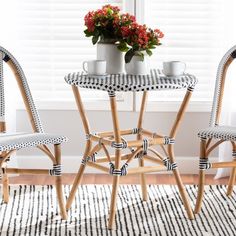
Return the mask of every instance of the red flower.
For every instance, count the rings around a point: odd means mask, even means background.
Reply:
[[[138,51],[139,55],[143,55],[144,49],[149,55],[153,54],[150,51],[160,44],[160,39],[164,37],[164,34],[158,29],[153,30],[149,28],[145,25],[141,25],[136,22],[135,16],[131,15],[127,13],[123,14],[120,13],[120,8],[116,6],[106,5],[101,8],[95,11],[91,11],[87,13],[84,19],[87,29],[84,31],[87,37],[92,37],[93,44],[97,43],[99,39],[104,40],[110,39],[115,42],[118,42],[118,49],[122,51],[126,52],[125,57],[126,62],[130,61],[133,55]]]
[[[121,28],[121,32],[123,37],[128,37],[130,34],[131,33],[129,27],[127,26],[122,26]]]
[[[154,31],[157,37],[159,38],[163,38],[164,36],[163,31],[162,33],[159,29],[155,29]]]
[[[131,24],[131,23],[136,21],[136,20],[135,16],[131,15],[128,13],[124,14],[122,14],[121,17],[121,24],[127,24],[125,23]]]
[[[85,24],[87,27],[89,32],[93,32],[95,28],[95,23],[93,17],[94,19],[94,11],[90,12],[88,12],[85,16],[84,18]]]
[[[102,10],[108,11],[106,10],[110,9],[115,13],[116,13],[120,12],[120,8],[116,6],[113,6],[109,4],[104,6],[103,5]]]

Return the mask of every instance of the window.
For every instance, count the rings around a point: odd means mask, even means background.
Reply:
[[[162,46],[158,47],[155,51],[150,62],[152,67],[162,68],[162,61],[169,61],[174,60],[186,62],[187,67],[186,72],[193,74],[198,78],[198,83],[191,99],[191,104],[201,104],[201,108],[212,100],[216,72],[219,61],[222,55],[222,47],[224,27],[223,25],[224,21],[223,0],[211,0],[207,1],[203,0],[163,0],[153,1],[149,0],[145,1],[137,0],[137,12],[139,20],[148,25],[159,28],[165,33]],[[149,93],[148,109],[155,110],[156,105],[162,109],[169,109],[178,108],[175,104],[182,100],[184,93],[183,91],[159,91]],[[162,102],[157,105],[157,101],[165,101],[164,106]],[[206,108],[209,112],[209,107]]]
[[[41,102],[41,107],[46,108],[50,103],[54,104],[54,109],[63,108],[71,108],[69,101],[72,101],[73,97],[70,86],[66,84],[63,78],[68,73],[78,71],[82,69],[82,61],[96,59],[96,46],[92,46],[91,39],[84,36],[84,17],[89,10],[96,9],[106,4],[116,5],[125,11],[125,5],[123,0],[111,0],[113,1],[102,0],[98,1],[94,0],[89,1],[85,0],[22,0],[18,7],[18,19],[21,21],[19,25],[20,29],[19,36],[21,48],[18,57],[27,75],[30,79],[29,82],[35,98]],[[103,105],[100,109],[106,109],[107,105],[108,97],[106,92],[87,90],[82,90],[83,99],[88,103],[86,107],[93,109],[97,108],[97,101],[101,99]],[[120,102],[120,108],[124,110],[130,110],[132,107],[132,95],[125,94],[121,94],[118,98]]]
[[[96,58],[96,46],[92,46],[91,39],[85,38],[83,32],[84,28],[83,23],[84,16],[89,10],[96,9],[108,3],[119,6],[122,10],[136,15],[137,19],[140,23],[145,23],[151,27],[158,27],[165,33],[165,37],[162,41],[163,45],[154,50],[154,54],[151,58],[151,67],[162,67],[162,61],[177,60],[185,61],[187,65],[187,72],[196,75],[199,81],[191,101],[192,104],[207,104],[211,101],[214,87],[215,74],[219,60],[222,54],[222,47],[225,21],[224,0],[157,0],[153,1],[149,0],[79,0],[9,0],[11,6],[15,5],[17,19],[10,28],[18,28],[17,47],[16,55],[23,67],[30,82],[34,97],[41,103],[41,108],[70,109],[75,106],[70,86],[66,85],[63,79],[67,73],[80,70],[83,61]],[[183,92],[179,91],[173,92],[164,91],[150,92],[148,107],[151,110],[156,110],[156,103],[161,100],[160,106],[167,110],[173,110],[182,98]],[[108,109],[108,98],[106,92],[83,90],[82,94],[87,103],[86,108],[91,109]],[[119,96],[119,105],[121,110],[129,110],[138,109],[140,98],[140,93],[135,96],[129,93],[124,93]],[[6,20],[3,25],[8,26]],[[9,6],[6,11],[11,11]],[[98,104],[97,100],[103,101]]]

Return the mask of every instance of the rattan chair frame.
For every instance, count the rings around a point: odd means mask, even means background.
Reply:
[[[57,195],[59,204],[60,212],[62,219],[67,219],[67,213],[65,208],[62,185],[61,172],[61,146],[59,141],[58,143],[54,144],[54,151],[51,151],[48,145],[44,144],[36,146],[41,151],[51,160],[53,165],[53,169],[32,169],[12,168],[8,168],[7,164],[10,159],[12,154],[18,150],[18,148],[0,152],[0,177],[2,178],[3,190],[3,200],[6,204],[9,200],[9,174],[49,174],[54,175]],[[4,83],[3,66],[4,62],[9,66],[13,73],[17,82],[20,93],[23,99],[24,104],[34,133],[39,133],[40,134],[44,133],[42,125],[29,88],[25,75],[20,65],[11,53],[4,48],[0,46],[0,111],[0,132],[6,134],[5,108],[4,89]],[[1,142],[2,136],[0,140],[0,146]]]
[[[198,135],[200,139],[200,153],[199,172],[198,191],[196,203],[194,212],[196,214],[200,212],[202,205],[204,195],[204,191],[206,170],[212,168],[232,168],[228,184],[227,193],[228,196],[231,196],[233,191],[233,187],[235,183],[236,169],[236,144],[233,138],[222,135],[217,132],[214,135],[214,129],[217,128],[217,129],[221,127],[220,122],[221,113],[222,109],[222,104],[224,93],[225,84],[227,72],[229,67],[235,58],[236,56],[236,46],[234,46],[228,50],[222,58],[220,62],[218,67],[215,85],[215,90],[214,94],[209,127],[205,132],[200,131]],[[212,151],[216,149],[221,144],[225,142],[230,142],[232,145],[232,154],[233,160],[226,162],[210,162],[209,158]]]

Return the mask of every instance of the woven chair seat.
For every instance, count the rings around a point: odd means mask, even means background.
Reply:
[[[10,133],[12,134],[5,133],[1,133],[0,136],[0,152],[5,151],[16,150],[29,147],[34,147],[39,145],[56,144],[60,144],[67,141],[67,137],[63,136],[56,135],[44,133]]]
[[[201,138],[212,138],[225,140],[236,141],[236,127],[228,126],[217,126],[213,127],[210,127],[206,129],[202,130],[198,133],[198,136]]]
[[[180,76],[170,77],[165,76],[159,69],[151,69],[149,75],[137,75],[117,74],[113,74],[115,75],[110,74],[103,76],[98,76],[88,75],[83,72],[79,72],[71,73],[65,76],[65,80],[68,84],[73,85],[84,88],[100,90],[111,92],[120,91],[141,91],[160,90],[175,89],[192,88],[192,90],[197,82],[196,77],[189,74],[185,74]]]

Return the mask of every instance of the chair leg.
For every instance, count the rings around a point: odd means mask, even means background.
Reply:
[[[204,193],[205,177],[205,170],[200,170],[199,173],[198,189],[198,191],[196,203],[194,213],[197,214],[200,212],[202,204],[203,197]]]
[[[119,180],[120,176],[113,176],[112,193],[111,197],[110,210],[108,226],[108,229],[113,229],[114,224],[115,220],[116,208],[117,195],[119,186]]]
[[[202,204],[203,197],[204,193],[205,177],[205,170],[199,170],[199,174],[198,189],[197,198],[194,213],[197,214],[200,212]],[[200,145],[200,158],[207,158],[206,155],[206,140],[201,140]]]
[[[144,173],[141,173],[140,176],[140,180],[142,192],[142,195],[143,201],[147,201],[148,197],[147,191],[146,176]],[[144,165],[144,160],[142,159],[140,159],[139,162],[140,167],[143,167]]]
[[[3,190],[3,199],[4,203],[8,203],[9,201],[9,180],[8,176],[6,172],[6,170],[7,169],[3,168],[2,178]]]
[[[231,196],[232,194],[235,181],[236,173],[236,167],[232,168],[228,184],[227,192],[227,196]]]
[[[65,220],[67,219],[67,215],[65,207],[63,192],[62,187],[62,177],[60,176],[56,176],[56,190],[59,204],[60,212],[62,219]],[[54,145],[55,155],[56,164],[59,165],[61,165],[61,149],[59,143],[58,145]]]

